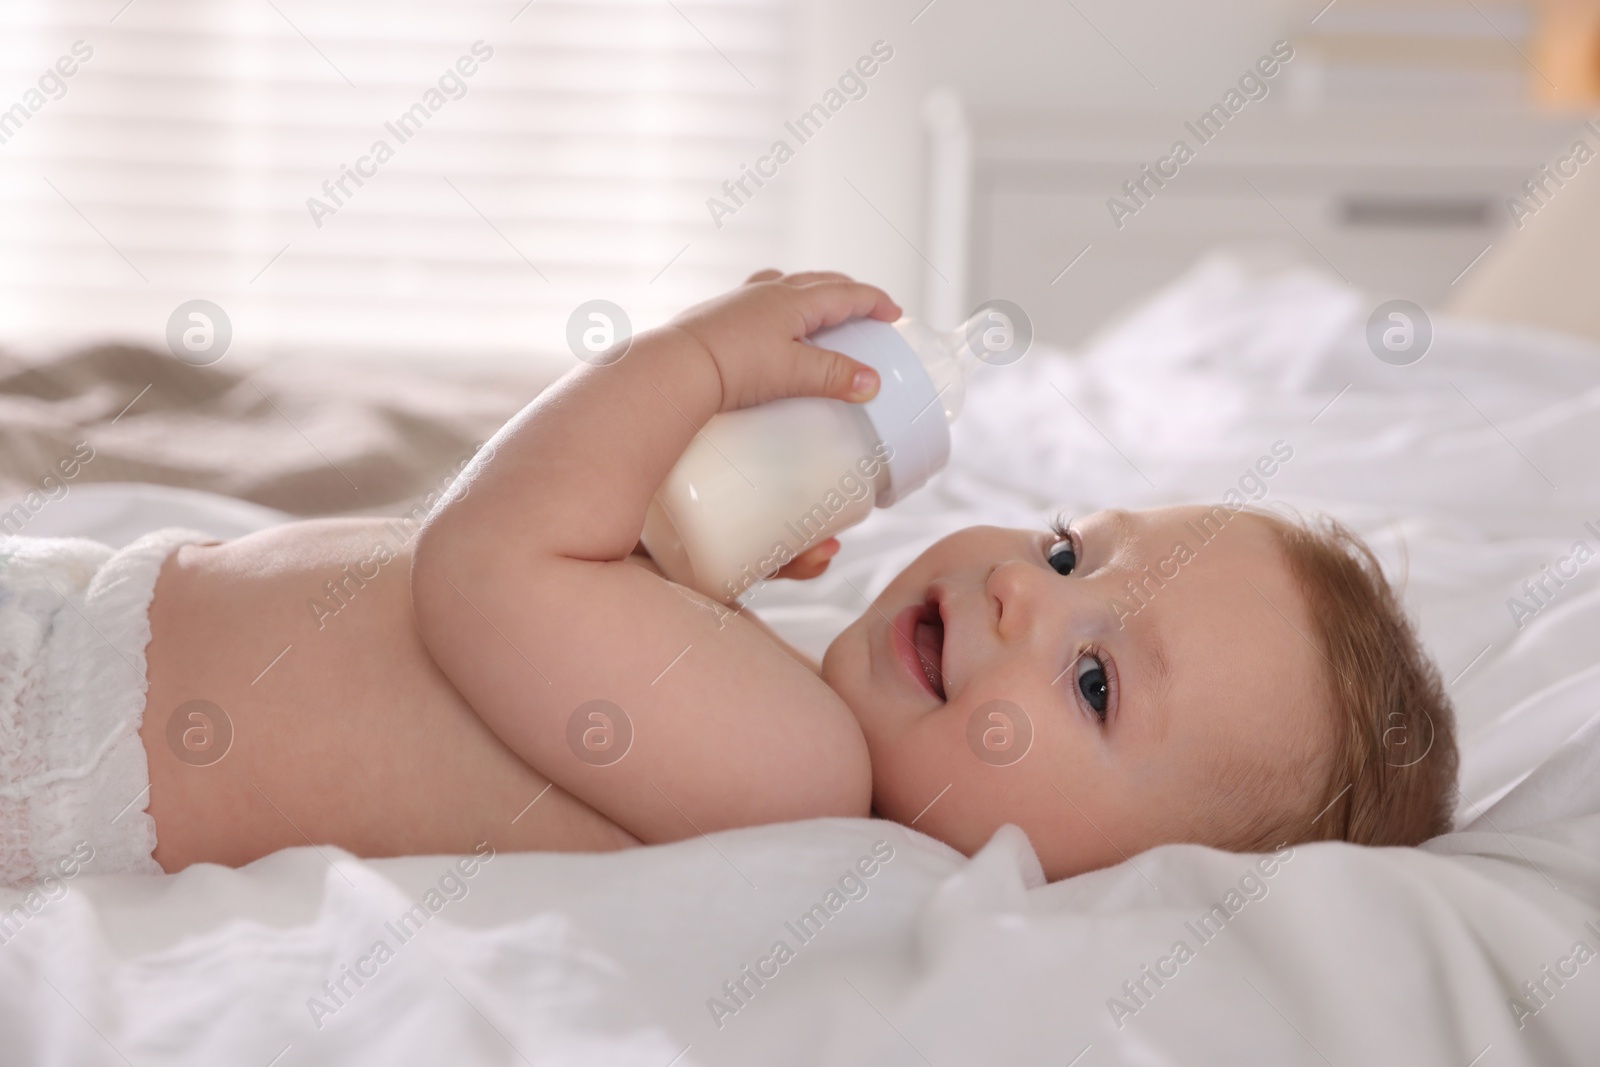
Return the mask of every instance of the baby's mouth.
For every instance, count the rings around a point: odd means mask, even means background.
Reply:
[[[918,661],[932,689],[941,700],[947,700],[942,670],[942,654],[945,630],[937,602],[930,602],[925,608],[921,617],[917,621],[912,634],[912,644],[918,656]]]

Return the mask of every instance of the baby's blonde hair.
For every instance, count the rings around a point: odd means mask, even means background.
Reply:
[[[1269,525],[1306,602],[1322,677],[1321,689],[1333,715],[1323,740],[1331,737],[1331,749],[1310,745],[1288,759],[1234,766],[1220,777],[1221,806],[1235,814],[1219,847],[1256,852],[1284,845],[1331,839],[1372,846],[1415,845],[1451,830],[1458,762],[1453,711],[1437,669],[1425,651],[1373,552],[1354,532],[1330,517],[1293,521],[1253,507],[1248,512]],[[1302,797],[1298,804],[1271,803],[1274,793]],[[1310,778],[1311,788],[1292,788]]]

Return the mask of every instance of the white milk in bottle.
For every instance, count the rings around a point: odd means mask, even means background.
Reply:
[[[791,398],[713,416],[691,442],[657,491],[645,518],[642,541],[666,577],[728,604],[805,550],[864,519],[875,506],[887,507],[919,488],[949,460],[950,429],[964,398],[963,357],[972,356],[984,324],[975,319],[947,334],[905,318],[892,324],[860,318],[818,331],[809,342],[848,355],[876,369],[881,377],[880,393],[865,405],[824,398]]]

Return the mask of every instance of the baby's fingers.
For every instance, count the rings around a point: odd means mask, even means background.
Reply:
[[[802,286],[827,281],[853,283],[854,279],[847,275],[840,272],[830,271],[809,271],[786,274],[779,279],[786,284],[794,286]]]
[[[880,383],[878,374],[874,369],[845,354],[815,345],[802,343],[797,345],[795,373],[797,377],[785,395],[829,397],[854,402],[870,400],[877,394]],[[822,281],[798,287],[805,336],[850,319],[869,317],[889,322],[900,316],[900,307],[877,287],[847,281]]]
[[[879,375],[873,368],[842,353],[797,341],[795,381],[784,395],[826,397],[858,403],[870,400],[877,394],[880,383]]]
[[[777,573],[778,577],[796,580],[803,580],[818,577],[825,571],[832,557],[839,551],[840,543],[836,538],[829,538],[804,552],[780,568]]]
[[[845,279],[818,281],[796,287],[807,334],[852,318],[872,318],[884,321],[893,321],[901,316],[902,311],[898,304],[882,290],[874,286]]]

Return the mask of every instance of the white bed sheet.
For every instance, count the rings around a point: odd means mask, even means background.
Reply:
[[[1377,362],[1361,340],[1369,302],[1308,272],[1258,276],[1221,259],[1204,264],[1075,356],[1038,350],[1011,368],[982,368],[958,427],[955,461],[930,489],[845,535],[846,549],[818,583],[760,590],[755,605],[794,641],[816,652],[862,605],[848,583],[871,593],[936,536],[976,521],[1037,525],[1046,512],[1218,498],[1277,440],[1294,447],[1266,500],[1328,509],[1369,535],[1387,561],[1408,563],[1407,597],[1458,701],[1464,756],[1459,831],[1414,851],[1305,846],[1260,879],[1246,880],[1258,859],[1193,847],[1164,847],[1107,870],[1046,887],[1025,837],[1008,828],[971,862],[912,830],[867,820],[828,820],[753,829],[613,856],[496,855],[402,945],[387,926],[448,875],[453,857],[365,862],[333,849],[290,849],[238,871],[203,866],[159,880],[77,876],[0,947],[0,1061],[24,1063],[225,1063],[922,1064],[1412,1063],[1416,1064],[1593,1063],[1600,1036],[1600,961],[1575,962],[1575,942],[1600,951],[1600,560],[1588,565],[1524,628],[1515,626],[1505,601],[1581,539],[1600,549],[1600,483],[1591,468],[1600,446],[1600,348],[1568,339],[1441,320],[1428,357],[1406,369]],[[174,520],[230,537],[282,516],[171,491],[82,486],[52,508],[56,525],[119,543]],[[895,855],[804,944],[790,927],[880,841]],[[742,1006],[723,990],[782,939],[795,953]],[[382,939],[395,953],[339,1005],[321,989]],[[1224,928],[1202,943],[1188,926],[1241,885],[1249,891]],[[1194,951],[1159,988],[1145,976],[1181,939]],[[1517,988],[1530,979],[1553,991],[1542,1006]],[[1556,986],[1540,968],[1574,971]]]

